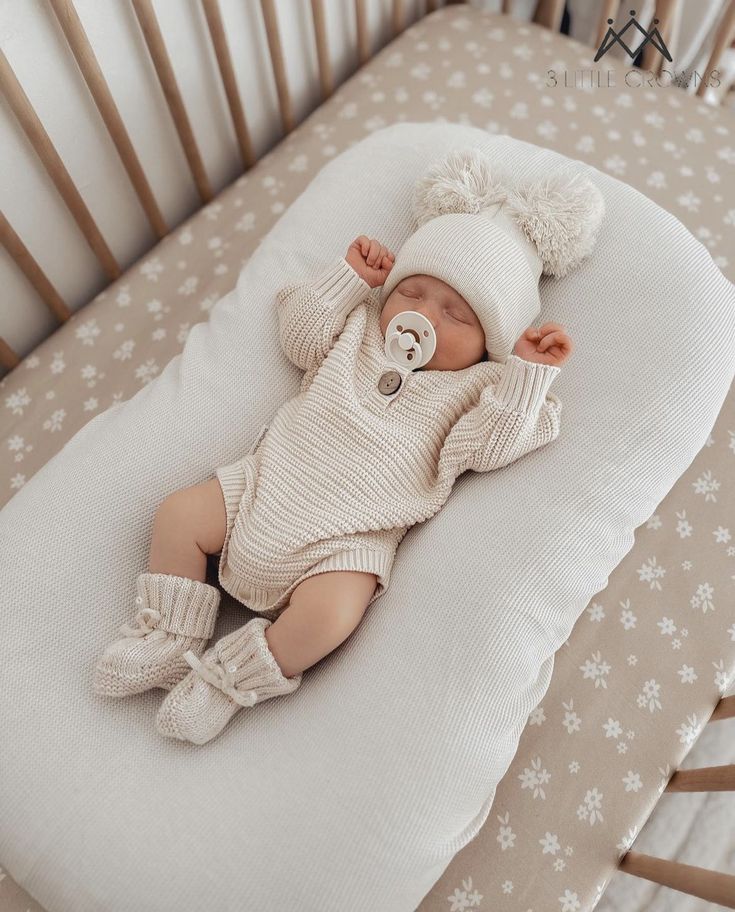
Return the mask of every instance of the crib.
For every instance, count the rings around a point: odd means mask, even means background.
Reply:
[[[593,49],[564,35],[565,4],[538,0],[531,21],[514,17],[510,0],[497,12],[429,0],[413,22],[401,0],[391,6],[391,41],[377,54],[371,46],[368,0],[354,2],[358,68],[337,87],[329,52],[329,18],[323,0],[312,0],[310,9],[320,88],[320,103],[297,125],[282,40],[283,23],[272,0],[262,0],[258,10],[266,36],[283,137],[257,156],[237,83],[226,20],[217,0],[202,0],[201,7],[242,173],[218,189],[213,186],[151,0],[131,0],[130,19],[139,29],[197,193],[198,205],[179,225],[167,223],[72,0],[49,0],[49,18],[60,29],[118,154],[153,236],[128,263],[119,262],[60,157],[7,57],[0,53],[0,78],[9,109],[80,231],[105,279],[90,301],[65,301],[44,270],[45,252],[25,245],[21,228],[2,216],[2,240],[15,265],[15,284],[25,280],[53,319],[29,343],[0,338],[4,427],[2,505],[92,417],[150,382],[181,348],[191,328],[232,285],[232,276],[323,161],[390,121],[453,120],[519,136],[588,162],[623,179],[677,215],[707,246],[724,275],[735,276],[731,259],[733,218],[728,183],[735,160],[733,115],[720,104],[726,92],[708,96],[708,81],[735,36],[735,0],[728,4],[696,91],[656,84],[644,89],[637,75],[662,72],[664,59],[651,42],[634,63],[615,64],[637,76],[605,87],[582,84],[562,91],[558,105],[524,74],[528,61],[543,60],[542,73],[590,70],[620,4],[604,0]],[[633,884],[625,908],[674,908],[682,893],[702,900],[695,908],[735,907],[735,875],[712,869],[725,855],[693,865],[635,849],[645,823],[655,824],[664,792],[708,794],[735,790],[735,757],[726,745],[727,763],[685,768],[705,742],[701,732],[735,717],[735,694],[727,695],[735,669],[735,616],[732,609],[728,521],[733,515],[732,459],[735,406],[728,396],[709,442],[636,537],[636,544],[579,621],[557,660],[549,692],[530,719],[485,826],[455,858],[420,905],[421,912],[481,907],[484,895],[495,908],[540,858],[528,822],[540,814],[544,867],[537,879],[534,909],[605,909],[605,892],[625,880]],[[679,681],[678,702],[634,725],[635,715],[657,701],[657,680],[618,674],[615,708],[596,698],[606,687],[610,667],[634,669],[638,659],[625,635],[647,613],[660,622],[643,625],[635,646],[657,656],[657,677]],[[602,729],[620,757],[631,754],[620,804],[599,809],[602,795],[621,794],[612,750],[586,794],[571,783],[545,804],[544,783],[597,750]],[[567,894],[555,875],[575,865],[574,817],[589,823],[587,856],[579,849],[583,895]],[[9,911],[43,908],[13,880],[11,869],[0,880],[0,900]],[[672,45],[682,2],[656,3],[659,33]],[[667,804],[673,829],[691,827],[706,813],[702,801],[684,813]],[[703,625],[714,591],[720,598],[719,627]],[[501,79],[491,91],[485,83],[487,59],[498,65]],[[663,565],[678,576],[662,600],[660,581]],[[644,155],[627,162],[624,136]],[[467,54],[475,66],[471,79],[461,70]],[[547,715],[559,726],[550,748]],[[682,839],[676,849],[696,852],[695,844]],[[603,627],[609,637],[603,649],[596,638]],[[428,64],[444,60],[441,78]],[[675,661],[684,644],[688,660]],[[520,833],[520,851],[509,852]]]

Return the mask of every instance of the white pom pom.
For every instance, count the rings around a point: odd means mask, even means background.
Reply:
[[[509,191],[506,208],[522,228],[529,239],[536,247],[543,266],[543,273],[562,277],[575,267],[593,249],[605,210],[604,197],[592,181],[581,172],[561,169],[528,182],[518,184]]]
[[[429,169],[415,184],[413,195],[413,211],[418,227],[438,216],[451,213],[475,213],[504,199],[510,182],[509,178],[487,154],[473,147],[465,149],[454,150],[432,165]]]

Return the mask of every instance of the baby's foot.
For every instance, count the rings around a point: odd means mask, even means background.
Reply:
[[[172,690],[162,703],[156,718],[156,727],[161,735],[203,744],[217,736],[239,710],[269,698],[294,691],[301,684],[302,674],[285,678],[268,646],[264,631],[272,622],[257,616],[237,630],[221,639],[200,658],[189,651],[184,657],[192,669]]]
[[[142,573],[136,581],[138,593],[136,603],[139,607],[132,625],[124,625],[119,629],[123,636],[108,646],[94,668],[93,690],[100,695],[120,697],[142,692],[155,687],[170,690],[190,672],[190,667],[183,657],[186,652],[201,656],[213,632],[221,596],[217,588],[196,580],[167,574]]]

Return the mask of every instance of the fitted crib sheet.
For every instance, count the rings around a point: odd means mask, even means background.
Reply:
[[[707,591],[718,574],[726,582],[727,537],[712,550],[706,531],[725,528],[733,494],[721,472],[729,455],[727,434],[716,426],[705,447],[637,537],[636,545],[615,571],[606,590],[593,600],[558,655],[550,688],[525,730],[515,759],[499,789],[491,816],[476,838],[456,856],[420,908],[446,909],[446,897],[456,890],[501,899],[510,908],[544,907],[545,898],[576,894],[584,907],[596,897],[658,798],[665,781],[696,738],[732,668],[721,603]],[[196,321],[205,315],[264,231],[327,157],[380,123],[354,113],[375,104],[378,92],[400,92],[402,76],[391,72],[384,55],[380,68],[375,61],[247,176],[236,182],[37,351],[3,384],[5,407],[14,413],[6,477],[18,485],[25,466],[37,466],[84,413],[130,395],[159,371]],[[655,183],[668,185],[659,195],[716,252],[726,226],[714,176],[729,160],[721,114],[672,91],[668,124],[687,116],[694,125],[684,134],[703,134],[707,143],[692,139],[684,176],[664,168],[685,154],[646,113],[654,107],[634,97],[633,106],[618,105],[626,120],[638,113],[647,153],[664,157]],[[447,56],[473,44],[470,55],[479,61],[516,31],[513,45],[566,56],[570,66],[589,50],[545,31],[465,10],[447,10],[430,18],[392,45],[390,60],[410,69],[411,54],[424,74],[433,49]],[[514,94],[493,104],[494,122],[484,122],[487,102],[471,83],[458,87],[447,72],[447,90],[461,91],[471,118],[480,125],[542,140],[520,112],[525,105],[544,113],[538,92],[517,80],[507,80]],[[590,95],[575,92],[576,118],[585,132],[551,136],[544,144],[569,147],[569,154],[620,170],[621,165],[599,148],[607,133]],[[449,112],[449,100],[419,92],[427,120]],[[698,194],[709,227],[697,226],[689,201]],[[580,759],[599,755],[600,745],[613,755],[586,770]],[[652,667],[634,677],[636,666],[655,650],[657,681]],[[630,176],[649,196],[656,197],[645,171]],[[675,198],[667,181],[693,179]],[[0,882],[0,898],[13,899],[11,879]],[[52,377],[56,399],[45,399]],[[610,697],[614,688],[617,713],[611,714]],[[70,374],[75,365],[86,365],[79,376]]]

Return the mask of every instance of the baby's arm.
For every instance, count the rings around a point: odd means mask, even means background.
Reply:
[[[469,469],[479,472],[489,471],[507,464],[555,439],[559,435],[562,404],[556,396],[546,391],[561,368],[546,364],[531,363],[514,354],[508,357],[499,379],[481,390],[479,402],[458,420],[443,443],[442,458],[456,464],[462,471]]]
[[[376,240],[360,235],[349,247],[345,255],[316,277],[314,281],[288,285],[278,292],[277,301],[280,341],[285,354],[296,365],[306,371],[317,368],[332,346],[336,337],[342,332],[349,313],[364,299],[371,289],[383,284],[393,264],[394,256]]]
[[[366,297],[371,287],[357,274],[344,257],[340,257],[333,265],[321,272],[314,280],[285,286],[276,295],[280,342],[284,352],[294,364],[304,370],[317,367],[328,353],[344,326],[349,313]]]

